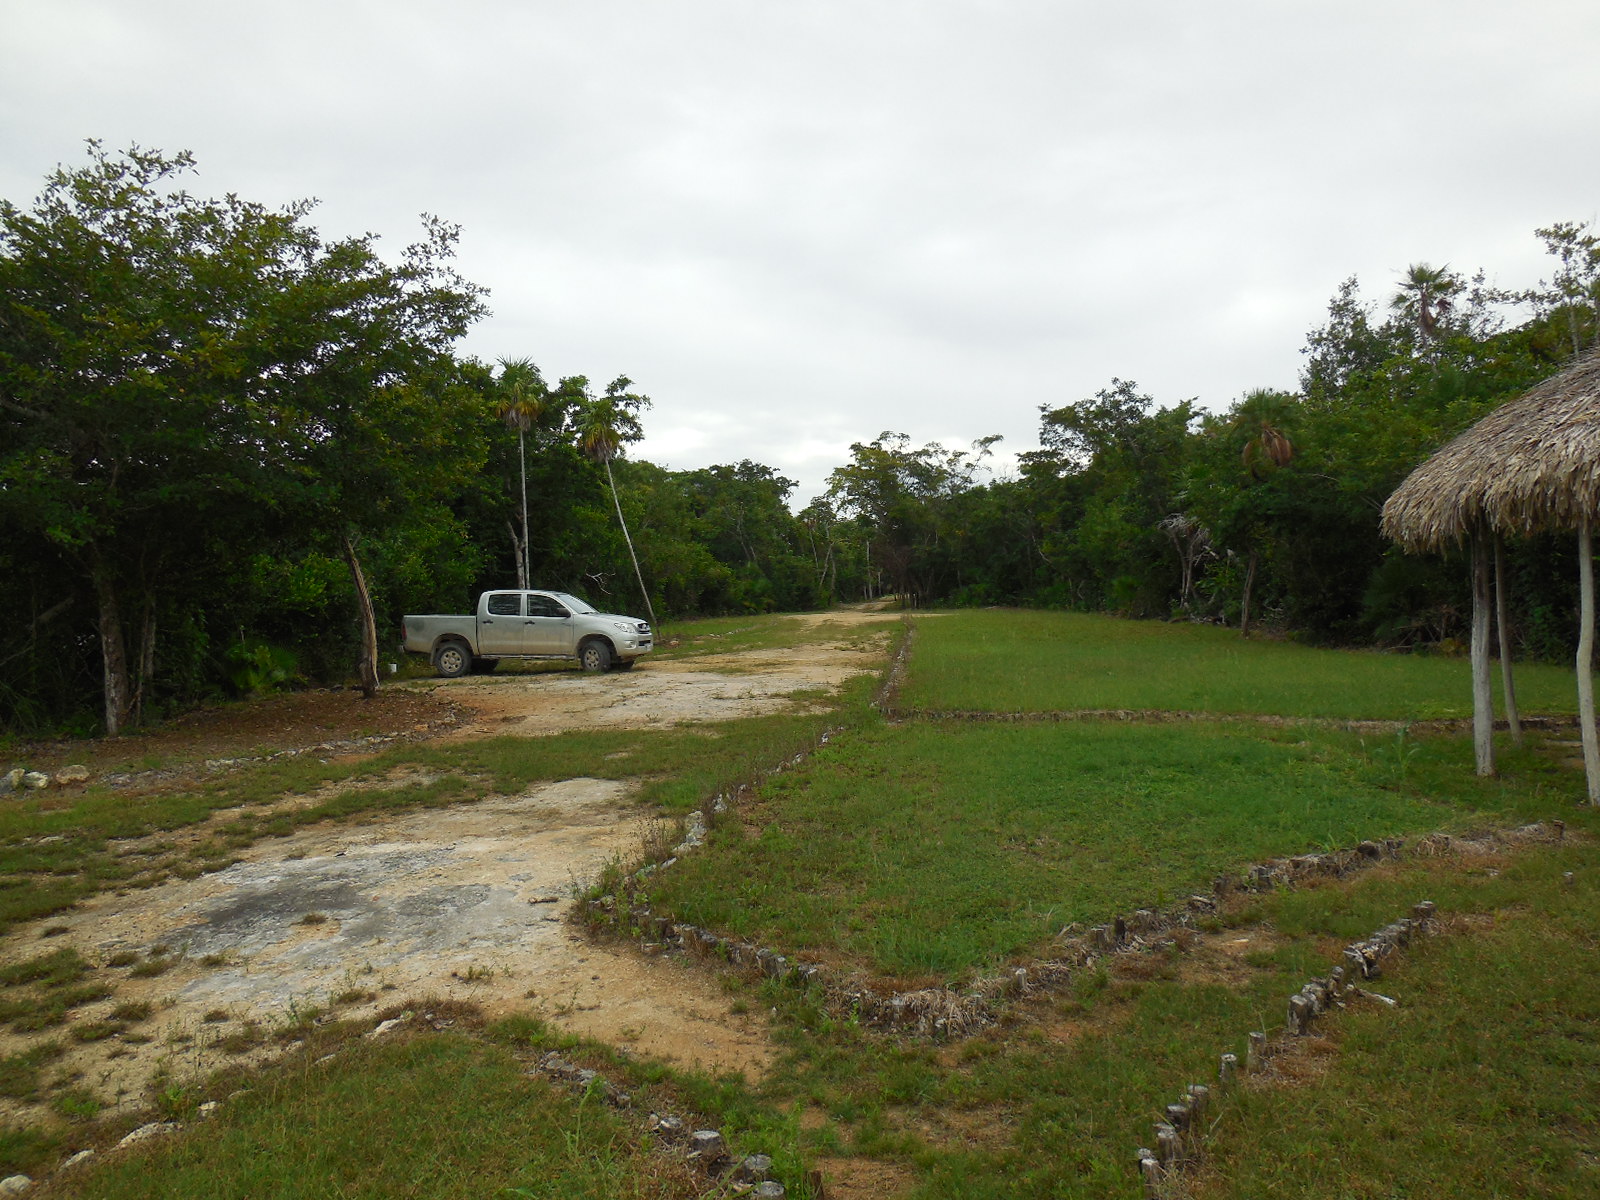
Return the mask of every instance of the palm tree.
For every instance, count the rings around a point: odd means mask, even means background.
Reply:
[[[1247,435],[1241,454],[1241,461],[1254,479],[1260,479],[1269,470],[1286,466],[1294,456],[1294,445],[1284,428],[1292,423],[1294,398],[1288,394],[1267,389],[1252,389],[1230,411],[1230,424],[1234,431]]]
[[[1452,297],[1463,288],[1460,278],[1449,271],[1448,265],[1436,269],[1425,263],[1414,263],[1406,269],[1398,291],[1391,301],[1391,308],[1415,324],[1420,343],[1427,344],[1437,339],[1440,325],[1449,314],[1453,305]]]
[[[607,386],[604,397],[589,399],[580,412],[576,425],[579,447],[587,456],[604,465],[617,514],[653,629],[657,621],[620,503],[611,464],[625,443],[639,440],[644,433],[636,412],[650,405],[649,397],[627,392],[633,382],[627,376],[620,376]]]
[[[500,359],[501,373],[496,383],[499,399],[498,413],[509,427],[517,429],[518,434],[521,493],[521,529],[520,552],[517,556],[518,587],[524,588],[531,586],[531,568],[525,452],[525,435],[546,413],[550,400],[549,390],[538,368],[529,359]]]

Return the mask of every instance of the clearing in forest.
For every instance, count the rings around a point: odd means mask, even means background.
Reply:
[[[571,992],[541,987],[527,966],[540,952],[489,925],[481,951],[438,958],[438,970],[279,1029],[304,1042],[284,1063],[320,1064],[262,1069],[251,1093],[169,1141],[55,1183],[63,1196],[200,1195],[174,1186],[191,1169],[220,1195],[258,1194],[248,1162],[264,1147],[284,1195],[331,1183],[364,1196],[359,1171],[331,1161],[345,1123],[404,1159],[427,1147],[415,1194],[558,1195],[694,1195],[707,1185],[663,1168],[642,1120],[656,1106],[724,1130],[738,1152],[765,1151],[794,1196],[819,1169],[831,1196],[978,1197],[1139,1195],[1133,1152],[1183,1084],[1207,1080],[1253,1028],[1272,1032],[1279,1053],[1217,1110],[1204,1162],[1170,1183],[1206,1196],[1384,1194],[1392,1177],[1441,1193],[1592,1195],[1600,1087],[1591,1002],[1565,985],[1600,968],[1592,926],[1600,859],[1562,730],[1571,673],[1528,671],[1524,706],[1554,719],[1504,756],[1499,779],[1477,780],[1465,736],[1420,725],[1469,710],[1464,664],[1242,641],[1227,631],[1035,613],[918,614],[885,721],[859,672],[881,670],[892,624],[822,627],[792,618],[723,622],[623,680],[542,674],[422,685],[429,703],[460,704],[460,720],[347,763],[241,765],[232,793],[197,779],[146,877],[241,858],[184,886],[212,887],[230,871],[293,878],[296,863],[328,858],[347,881],[319,894],[322,920],[305,924],[292,904],[262,926],[290,930],[265,975],[276,976],[396,907],[361,900],[417,870],[416,890],[470,911],[479,887],[538,912],[549,879],[514,856],[565,827],[574,859],[621,855],[606,877],[646,860],[677,859],[638,885],[652,909],[823,967],[829,988],[768,982],[671,949],[583,935],[564,921],[545,922],[573,966]],[[1051,959],[1065,939],[1138,908],[1167,909],[1264,859],[1348,848],[1373,838],[1418,844],[1351,875],[1228,895],[1181,926],[1100,957],[1056,986],[1002,1002],[977,1033],[944,1041],[871,1026],[839,1001],[839,987],[963,989],[998,971]],[[1416,941],[1381,984],[1398,1008],[1357,1000],[1294,1043],[1279,1038],[1285,997],[1338,961],[1341,949],[1428,898],[1440,905],[1439,936]],[[71,1123],[105,1098],[88,1075],[63,1079],[65,1056],[13,1066],[57,1116],[13,1138],[13,1164],[47,1164],[94,1128]],[[561,1124],[562,1098],[540,1079],[509,1079],[552,1046],[601,1070],[634,1096],[620,1118]],[[690,676],[709,723],[651,711],[620,690],[599,706],[585,685]],[[382,1074],[437,1097],[448,1139],[362,1101]],[[650,1028],[649,1017],[673,998],[693,997],[685,1028],[727,1032],[727,1057],[693,1056]],[[431,1024],[412,1018],[393,1052],[350,1041],[393,1001],[434,990]],[[743,784],[699,851],[673,856],[677,816]],[[568,691],[620,725],[521,737],[572,713]],[[103,964],[75,929],[87,986],[154,960],[147,945],[125,969]],[[605,1018],[609,980],[636,976],[639,1007]],[[285,1132],[313,1095],[328,1131],[308,1143]],[[226,978],[175,953],[167,984]],[[168,1106],[178,1112],[234,1083],[187,1083]],[[731,717],[714,698],[744,688],[750,716]],[[829,657],[834,674],[795,679],[805,657]],[[1535,821],[1565,838],[1490,836]],[[512,1120],[523,1133],[514,1150],[489,1131]],[[481,1077],[482,1106],[456,1086]],[[13,942],[16,960],[54,945]],[[18,927],[34,935],[75,913]],[[49,981],[14,987],[47,998]],[[561,1027],[599,1039],[574,1045]]]

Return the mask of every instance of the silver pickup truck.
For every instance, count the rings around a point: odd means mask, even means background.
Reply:
[[[650,624],[633,617],[601,613],[579,598],[563,592],[509,590],[482,593],[476,615],[408,615],[403,618],[403,646],[406,651],[427,654],[441,677],[456,677],[472,671],[489,672],[504,658],[571,659],[590,672],[631,669],[638,657],[654,648]]]

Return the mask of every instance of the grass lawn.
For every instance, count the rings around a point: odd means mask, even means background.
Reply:
[[[1396,786],[1386,741],[1371,748],[1348,736],[1190,724],[1071,723],[1003,724],[913,722],[871,727],[837,738],[800,769],[767,783],[758,804],[742,812],[743,827],[720,831],[710,848],[652,879],[651,901],[694,921],[792,951],[846,960],[892,975],[949,977],[1048,950],[1049,938],[1070,923],[1096,924],[1139,907],[1161,907],[1262,859],[1451,826],[1471,811]],[[1499,789],[1491,784],[1476,793],[1487,802]]]
[[[1221,928],[1153,953],[1120,956],[1065,995],[1033,999],[992,1029],[950,1047],[876,1036],[764,988],[761,1001],[779,1003],[788,1055],[764,1092],[773,1105],[803,1103],[829,1116],[810,1141],[810,1153],[847,1163],[854,1154],[904,1164],[904,1200],[1139,1197],[1132,1150],[1151,1141],[1153,1123],[1187,1083],[1213,1081],[1220,1052],[1243,1053],[1248,1030],[1279,1031],[1285,996],[1338,961],[1339,949],[1432,896],[1447,921],[1444,936],[1419,940],[1373,987],[1401,1002],[1397,1010],[1357,1001],[1279,1057],[1273,1070],[1219,1104],[1198,1200],[1291,1196],[1320,1197],[1592,1196],[1596,1194],[1595,1131],[1600,1128],[1600,1044],[1593,1035],[1600,1003],[1586,983],[1600,968],[1592,915],[1600,898],[1600,854],[1590,840],[1558,849],[1465,861],[1446,858],[1390,863],[1350,879],[1237,900],[1221,913]]]
[[[1212,626],[1125,620],[1101,615],[1023,610],[960,611],[917,619],[915,650],[900,701],[906,708],[939,711],[1027,712],[1119,709],[1351,719],[1421,720],[1471,716],[1470,666],[1465,659],[1319,649],[1288,642],[1240,638],[1237,631]],[[1522,713],[1570,715],[1577,710],[1572,670],[1545,664],[1519,664],[1515,683]]]
[[[1600,972],[1595,912],[1600,909],[1600,864],[1590,843],[1434,876],[1427,884],[1457,916],[1453,932],[1424,944],[1376,988],[1400,1002],[1396,1010],[1366,1004],[1341,1015],[1331,1030],[1332,1049],[1313,1083],[1296,1087],[1280,1074],[1250,1086],[1225,1114],[1198,1198],[1447,1196],[1592,1197],[1600,1192],[1600,993],[1589,984]]]

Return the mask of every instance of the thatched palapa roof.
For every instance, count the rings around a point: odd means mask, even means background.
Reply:
[[[1551,530],[1576,529],[1583,518],[1600,519],[1600,354],[1590,354],[1567,370],[1547,380],[1483,418],[1415,469],[1387,500],[1382,513],[1382,532],[1409,551],[1440,551],[1465,540],[1482,525],[1502,534],[1522,535]]]

